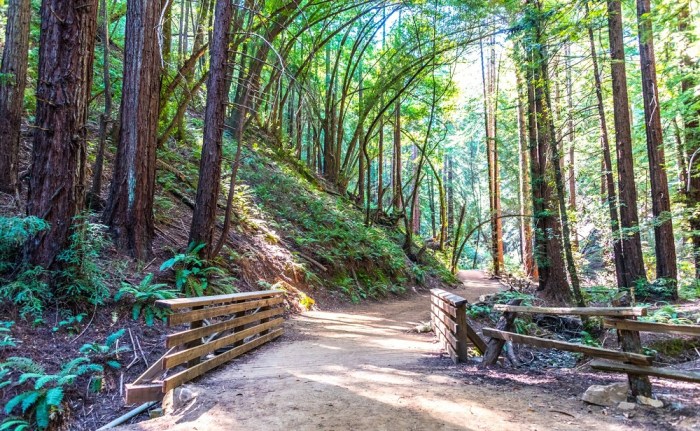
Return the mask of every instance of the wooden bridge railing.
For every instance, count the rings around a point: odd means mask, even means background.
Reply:
[[[468,341],[472,342],[479,352],[483,353],[486,349],[486,344],[483,340],[469,324],[466,318],[466,310],[467,300],[459,296],[440,289],[431,289],[431,320],[435,333],[445,349],[455,363],[466,361],[468,356]]]
[[[169,349],[163,357],[157,361],[131,384],[126,384],[126,404],[161,400],[165,393],[200,375],[278,337],[283,334],[283,291],[273,290],[222,295],[157,301],[156,306],[168,309],[173,313],[168,316],[168,326],[176,326],[189,323],[189,329],[168,335],[165,344]]]
[[[678,380],[700,383],[700,373],[653,367],[653,356],[643,355],[639,332],[660,332],[681,335],[700,336],[700,325],[673,325],[636,321],[635,317],[646,316],[647,308],[619,307],[591,307],[569,308],[531,307],[512,305],[496,305],[494,309],[505,313],[501,321],[506,322],[504,330],[489,328],[483,328],[483,334],[490,337],[489,346],[484,356],[484,365],[493,365],[498,357],[505,341],[561,350],[577,352],[596,358],[606,359],[608,361],[596,360],[591,363],[591,367],[599,371],[624,373],[628,375],[633,394],[651,395],[647,376],[654,376]],[[590,316],[602,316],[606,327],[617,329],[622,352],[614,350],[518,334],[513,332],[512,322],[517,313]],[[498,339],[498,343],[491,342]]]

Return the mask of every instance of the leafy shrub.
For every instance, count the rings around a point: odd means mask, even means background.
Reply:
[[[209,276],[215,274],[222,275],[223,271],[219,267],[210,266],[206,260],[200,258],[199,254],[206,244],[190,244],[186,252],[177,254],[172,258],[164,262],[160,268],[161,272],[172,268],[175,274],[175,284],[177,288],[185,293],[187,297],[203,296],[205,291],[209,286]]]
[[[482,305],[472,304],[468,306],[466,312],[469,317],[473,319],[476,319],[484,317],[488,317],[492,312],[492,308],[487,305]]]
[[[49,224],[45,221],[39,218],[32,216],[23,218],[19,217],[0,217],[0,273],[4,272],[12,268],[20,248],[31,237],[42,231],[49,229]]]
[[[684,325],[689,324],[693,325],[693,321],[677,310],[671,305],[666,305],[647,316],[639,318],[641,320],[658,323],[675,324]]]
[[[4,413],[8,415],[19,412],[30,425],[30,429],[37,429],[42,430],[48,428],[52,420],[56,419],[61,412],[66,389],[75,383],[76,379],[81,376],[89,376],[92,382],[91,389],[98,390],[100,386],[93,383],[100,380],[104,368],[100,365],[91,363],[88,357],[78,357],[65,364],[57,374],[47,374],[43,368],[28,358],[15,357],[0,365],[0,369],[11,369],[15,371],[24,371],[17,380],[16,385],[30,385],[28,389],[11,398],[4,407]],[[11,420],[18,426],[25,425],[16,418],[9,418],[3,422],[2,427],[9,429]]]
[[[168,311],[155,306],[155,301],[173,299],[177,297],[179,292],[175,290],[167,289],[168,285],[163,283],[152,284],[154,275],[150,272],[137,286],[124,282],[121,283],[122,287],[115,295],[114,299],[118,301],[125,295],[129,295],[133,297],[132,316],[134,320],[138,320],[139,316],[143,314],[145,321],[148,326],[152,326],[156,318],[162,320],[166,318]]]
[[[62,263],[63,267],[58,275],[61,296],[69,302],[78,303],[85,301],[95,305],[101,305],[109,295],[109,291],[106,282],[107,277],[106,273],[98,264],[101,253],[109,243],[106,233],[107,227],[103,225],[90,222],[86,215],[75,216],[69,246],[58,255],[57,260]]]

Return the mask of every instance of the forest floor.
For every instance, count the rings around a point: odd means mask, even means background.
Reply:
[[[585,404],[579,397],[590,383],[610,383],[622,379],[553,369],[540,373],[521,373],[500,369],[483,372],[474,363],[456,367],[442,352],[432,333],[417,333],[414,328],[429,319],[429,292],[412,293],[407,299],[388,302],[372,302],[331,311],[313,311],[294,317],[286,324],[287,334],[279,341],[266,345],[255,353],[208,375],[188,387],[199,396],[172,415],[131,425],[124,430],[207,430],[226,429],[273,430],[362,429],[385,430],[564,430],[585,429],[608,430],[695,429],[700,424],[690,408],[685,411],[653,410],[639,407],[631,414]],[[482,295],[499,291],[503,286],[475,271],[462,271],[459,277],[465,284],[454,291],[474,302]]]

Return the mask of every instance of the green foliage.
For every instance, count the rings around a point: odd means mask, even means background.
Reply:
[[[11,331],[11,327],[15,324],[11,321],[0,321],[0,350],[11,347],[16,347],[18,341],[12,336]]]
[[[152,326],[155,319],[159,319],[164,320],[168,314],[168,310],[156,307],[154,301],[173,299],[177,297],[179,293],[177,290],[167,289],[168,285],[163,283],[153,283],[153,274],[149,272],[138,285],[134,285],[124,282],[121,283],[122,287],[115,295],[114,300],[118,301],[125,295],[130,295],[133,299],[132,316],[135,321],[143,314],[145,321],[148,326]]]
[[[78,357],[64,364],[57,374],[47,374],[42,367],[28,358],[18,357],[12,357],[0,365],[0,370],[10,370],[21,373],[15,384],[27,388],[7,402],[4,407],[4,413],[10,415],[17,412],[30,424],[30,428],[42,430],[47,429],[53,421],[60,415],[66,390],[75,383],[76,379],[82,376],[87,376],[92,381],[100,380],[104,368],[100,365],[92,363],[88,357]],[[10,421],[20,421],[12,418],[4,421],[2,427],[7,426],[10,430]],[[12,422],[18,426],[24,426],[24,422]],[[90,384],[91,389],[95,389],[96,385]]]
[[[473,319],[477,319],[487,317],[492,313],[492,307],[485,305],[469,304],[466,311],[468,316]]]
[[[671,299],[674,293],[676,286],[675,280],[665,279],[661,278],[649,283],[643,280],[637,283],[633,290],[634,301],[644,301],[657,300],[666,301]]]
[[[0,431],[31,431],[31,423],[21,418],[17,417],[7,417],[0,425]]]
[[[212,275],[222,275],[223,271],[219,268],[214,266],[209,266],[208,262],[199,256],[200,252],[207,245],[203,244],[190,244],[186,252],[177,254],[173,257],[162,264],[159,270],[164,271],[172,269],[175,275],[175,284],[178,289],[183,292],[189,297],[203,296],[210,285],[209,278]]]
[[[68,332],[69,334],[76,333],[78,329],[78,324],[88,315],[85,313],[80,313],[76,315],[69,314],[62,320],[58,322],[57,326],[52,327],[53,332],[57,332],[62,329]]]
[[[691,325],[695,323],[683,313],[679,312],[673,305],[665,305],[659,309],[654,311],[650,315],[638,318],[644,321],[660,323],[684,325],[691,324]]]
[[[43,220],[33,216],[27,217],[0,217],[0,274],[12,268],[21,247],[28,239],[41,232],[49,229],[49,224]]]
[[[13,281],[6,284],[3,289],[0,289],[0,300],[12,303],[18,307],[20,317],[25,318],[30,315],[37,319],[41,319],[45,304],[53,298],[53,293],[46,281],[50,273],[39,266],[27,267],[18,274]]]
[[[109,243],[106,233],[107,227],[103,225],[90,222],[86,215],[80,215],[75,217],[68,248],[62,251],[57,258],[62,267],[58,274],[59,291],[62,298],[71,303],[78,304],[84,301],[96,305],[101,305],[109,295],[109,290],[107,286],[107,274],[104,268],[100,267],[99,260],[102,252]]]
[[[119,361],[119,354],[130,350],[125,346],[119,346],[119,340],[125,333],[125,329],[120,329],[107,337],[104,343],[94,342],[85,344],[78,350],[83,354],[90,359],[93,363],[102,364],[110,368],[115,369],[121,368],[121,365]]]
[[[576,340],[575,341],[582,344],[595,347],[600,347],[601,345],[600,341],[594,336],[589,332],[585,330],[582,330],[580,334],[580,338]]]
[[[511,301],[517,299],[522,299],[521,305],[526,306],[531,306],[536,299],[534,295],[515,291],[503,291],[505,292],[500,292],[495,295],[494,298],[495,303],[500,304],[506,304]]]

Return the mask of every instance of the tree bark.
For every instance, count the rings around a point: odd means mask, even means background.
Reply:
[[[148,258],[152,253],[151,247],[154,233],[153,214],[153,204],[155,181],[157,136],[161,75],[161,61],[158,43],[158,22],[161,11],[161,0],[128,0],[122,99],[120,110],[120,133],[109,201],[104,218],[114,236],[118,247],[140,260]]]
[[[527,214],[532,212],[531,203],[531,196],[530,166],[527,134],[526,101],[523,95],[523,86],[521,73],[516,70],[516,76],[518,96],[518,130],[519,148],[520,198],[520,214]],[[532,223],[530,219],[520,219],[521,233],[521,251],[523,258],[524,267],[526,274],[534,280],[538,280],[538,272],[533,253],[533,242]]]
[[[653,35],[653,29],[650,15],[651,13],[650,0],[637,0],[638,33],[642,81],[642,89],[644,101],[645,124],[652,198],[652,210],[655,218],[654,229],[657,278],[663,278],[670,282],[670,289],[669,293],[672,299],[676,299],[678,295],[677,288],[677,268],[675,244],[666,169],[660,110],[661,109],[658,93]]]
[[[13,194],[18,188],[18,159],[20,139],[22,111],[26,81],[28,58],[30,15],[31,11],[30,0],[10,0],[8,5],[5,35],[5,45],[0,66],[0,95],[0,191]]]
[[[693,32],[696,27],[691,19],[689,1],[684,1],[679,12],[679,25],[678,29],[683,39],[683,44],[681,56],[681,65],[683,78],[681,82],[681,100],[683,104],[683,115],[685,147],[679,151],[679,160],[685,161],[696,152],[700,153],[700,97],[694,92],[697,85],[697,74],[698,62],[694,61],[689,50],[692,45]],[[682,188],[685,194],[687,207],[693,210],[689,221],[691,229],[696,278],[700,278],[700,164],[696,155],[693,164],[686,167],[682,180]]]
[[[622,287],[627,289],[632,288],[638,283],[646,283],[646,279],[641,244],[637,206],[637,194],[633,162],[634,158],[632,150],[631,126],[624,51],[621,4],[619,0],[608,0],[608,26],[610,46],[612,90],[616,145],[619,197],[620,226],[622,248],[624,259],[624,270]]]
[[[552,120],[549,103],[548,86],[542,84],[547,77],[544,73],[543,64],[547,59],[543,49],[544,44],[539,21],[535,20],[531,25],[531,35],[535,43],[525,47],[527,56],[526,69],[526,79],[528,90],[528,125],[531,159],[531,167],[533,199],[533,213],[535,225],[535,255],[540,280],[538,289],[544,297],[556,303],[570,303],[571,294],[564,266],[560,221],[557,216],[557,202],[553,186],[556,182],[553,163],[559,162],[552,157],[552,141],[554,137],[549,126]],[[532,0],[527,0],[528,7],[540,9],[539,2]],[[535,15],[539,16],[540,10]]]
[[[213,37],[210,48],[210,66],[207,87],[207,98],[205,111],[204,136],[200,162],[198,186],[189,239],[190,244],[207,244],[202,251],[202,255],[209,259],[212,246],[216,221],[216,212],[220,188],[221,174],[223,133],[227,103],[231,80],[228,65],[229,56],[228,52],[230,37],[230,32],[233,15],[233,7],[231,1],[221,1],[216,3]]]
[[[30,264],[49,268],[68,239],[73,218],[82,208],[84,192],[84,173],[87,107],[91,89],[96,31],[97,0],[79,2],[60,0],[44,0],[41,7],[41,23],[38,80],[36,95],[37,103],[30,183],[27,206],[28,214],[43,218],[52,228],[37,235],[26,244],[25,257]]]
[[[600,128],[602,151],[602,162],[603,171],[602,175],[603,193],[608,199],[604,199],[608,206],[609,213],[613,247],[613,255],[615,266],[615,271],[618,287],[625,287],[625,275],[626,273],[622,239],[620,233],[620,228],[617,204],[617,198],[613,175],[613,169],[607,124],[602,91],[602,86],[595,45],[595,41],[592,27],[588,25],[588,34],[590,46],[597,105]],[[588,4],[585,3],[586,10],[588,13]]]

